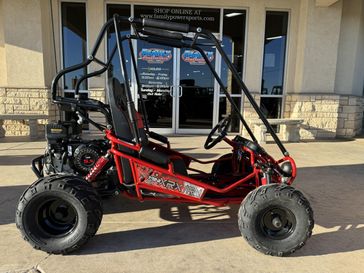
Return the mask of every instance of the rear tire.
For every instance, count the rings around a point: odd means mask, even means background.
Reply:
[[[24,239],[30,243],[35,249],[39,249],[52,254],[65,254],[74,251],[87,242],[97,231],[102,219],[102,207],[100,198],[95,190],[86,181],[79,177],[72,175],[62,175],[56,174],[39,179],[26,189],[19,201],[17,209],[15,222],[22,234]]]
[[[249,244],[259,251],[265,254],[275,256],[287,256],[303,246],[311,235],[314,224],[313,216],[313,212],[308,201],[301,192],[287,185],[271,184],[270,185],[262,186],[250,192],[242,202],[238,213],[239,217],[238,222],[242,236],[246,239]]]

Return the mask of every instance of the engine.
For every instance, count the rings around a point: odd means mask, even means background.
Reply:
[[[103,139],[97,140],[85,140],[81,138],[82,128],[83,127],[76,122],[72,121],[64,122],[52,123],[46,125],[46,134],[47,146],[43,162],[43,171],[46,176],[53,173],[71,173],[85,176],[95,164],[99,157],[105,154],[109,147],[108,141]]]

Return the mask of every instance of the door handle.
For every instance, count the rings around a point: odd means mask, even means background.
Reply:
[[[170,86],[170,90],[169,93],[172,98],[174,96],[173,92],[174,94],[174,86]]]
[[[179,97],[182,97],[183,93],[183,88],[180,84],[178,87],[179,93]]]

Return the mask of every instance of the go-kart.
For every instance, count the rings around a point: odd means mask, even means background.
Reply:
[[[311,235],[314,223],[312,210],[308,201],[301,192],[291,186],[296,177],[296,165],[255,101],[215,36],[207,30],[185,24],[146,19],[128,18],[116,15],[105,23],[101,30],[91,54],[85,62],[65,69],[58,73],[52,83],[52,101],[62,109],[75,112],[81,121],[86,120],[104,132],[108,144],[99,151],[96,163],[87,157],[85,163],[92,163],[92,167],[81,171],[66,171],[57,169],[48,175],[40,170],[45,164],[33,164],[33,168],[39,175],[39,179],[26,189],[20,199],[16,213],[16,223],[23,236],[34,248],[56,254],[65,254],[75,250],[87,242],[97,231],[102,219],[102,202],[99,191],[99,177],[107,173],[106,183],[113,184],[111,188],[128,197],[140,200],[154,200],[223,206],[236,203],[240,204],[238,223],[242,235],[251,246],[266,254],[277,256],[288,255],[302,247]],[[126,66],[125,47],[133,53],[133,40],[179,48],[188,48],[200,53],[240,121],[249,135],[249,139],[238,135],[232,138],[227,135],[232,117],[225,116],[212,130],[207,137],[204,147],[209,150],[222,141],[230,145],[232,152],[221,156],[218,160],[202,161],[172,149],[167,137],[161,135],[150,130],[148,123],[135,56],[131,54],[132,63],[141,102],[140,113],[135,108],[129,83],[130,76]],[[214,46],[229,69],[233,77],[282,152],[283,157],[277,160],[268,154],[258,143],[254,135],[202,47],[207,45]],[[92,99],[84,99],[79,96],[79,88],[82,81],[105,72],[110,65],[112,57],[117,53],[119,57],[124,79],[123,84],[113,77],[109,79],[106,92],[108,104]],[[78,79],[75,91],[75,98],[69,98],[59,95],[58,82],[65,74],[87,66],[93,62],[99,64],[101,69],[89,73]],[[96,54],[106,34],[112,27],[116,32],[116,44],[106,62],[99,60]],[[106,125],[95,122],[85,114],[90,111],[102,112],[106,119]],[[130,23],[134,34],[121,35],[120,23]],[[212,170],[207,172],[192,167],[191,163],[198,164],[213,164]],[[58,127],[52,133],[61,132]]]

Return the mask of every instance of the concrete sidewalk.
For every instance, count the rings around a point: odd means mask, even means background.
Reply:
[[[208,272],[364,272],[364,138],[351,141],[313,142],[286,145],[292,156],[296,159],[299,171],[295,186],[304,192],[310,201],[314,210],[315,222],[314,234],[305,246],[291,257],[281,258],[266,256],[255,251],[241,237],[237,225],[237,206],[217,208],[203,205],[193,206],[151,202],[139,203],[119,197],[105,201],[105,212],[102,224],[96,236],[80,250],[67,256],[50,255],[32,249],[21,237],[14,223],[14,211],[19,197],[26,187],[36,179],[29,167],[31,159],[36,155],[42,154],[45,146],[44,141],[30,142],[23,138],[4,138],[0,143],[0,272],[28,272],[29,270],[54,273],[61,272]],[[221,143],[208,152],[202,148],[205,138],[200,136],[171,137],[172,147],[201,159],[212,159],[229,151],[225,145]],[[265,146],[274,156],[279,156],[279,152],[272,143]]]

